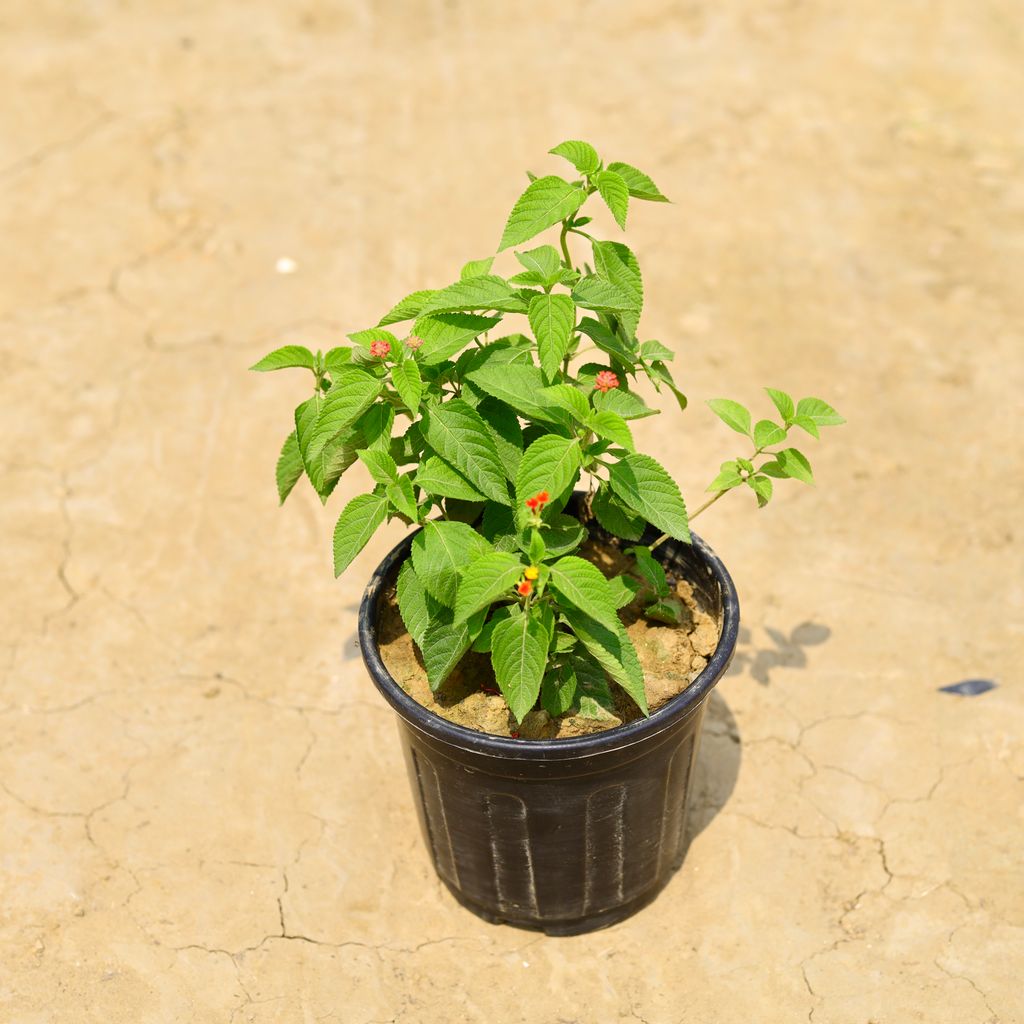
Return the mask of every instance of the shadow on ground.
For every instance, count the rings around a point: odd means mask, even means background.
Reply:
[[[778,667],[805,668],[807,663],[806,648],[824,644],[831,636],[831,629],[822,623],[805,622],[794,627],[788,635],[771,627],[764,627],[763,632],[767,635],[769,643],[760,645],[754,641],[751,631],[745,627],[740,627],[737,650],[727,675],[732,676],[748,671],[755,680],[762,685],[769,686],[771,671]]]
[[[709,699],[702,728],[701,743],[691,789],[687,831],[689,844],[713,819],[726,804],[736,784],[741,760],[741,742],[735,719],[724,697],[714,690]]]

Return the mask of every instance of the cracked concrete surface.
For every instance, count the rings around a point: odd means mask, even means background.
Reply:
[[[1023,953],[1020,497],[1021,291],[1024,39],[1013,0],[854,5],[813,2],[508,5],[485,3],[11,3],[0,12],[0,164],[3,559],[0,582],[0,1019],[21,1024],[52,1022],[627,1022],[682,1024],[808,1020],[818,1024],[1004,1024],[1024,1020],[1018,975]],[[244,368],[277,343],[328,347],[415,287],[447,283],[464,260],[491,252],[526,169],[557,169],[540,154],[569,136],[646,168],[676,204],[631,210],[631,237],[646,275],[645,335],[672,344],[692,407],[637,426],[642,445],[671,465],[692,502],[735,446],[701,401],[722,394],[755,402],[762,384],[831,397],[850,423],[808,450],[820,485],[783,488],[765,513],[737,494],[699,523],[735,575],[745,612],[741,656],[719,688],[705,734],[689,857],[659,901],[626,923],[592,936],[558,940],[483,924],[454,904],[432,873],[417,831],[390,712],[373,693],[353,641],[361,583],[401,530],[384,530],[341,582],[331,579],[328,541],[339,504],[364,486],[355,470],[325,511],[305,491],[277,510],[272,466],[304,382],[247,375]],[[936,687],[977,675],[1001,684],[974,700],[938,693]]]

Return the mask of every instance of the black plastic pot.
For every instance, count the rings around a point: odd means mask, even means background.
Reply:
[[[411,535],[394,548],[375,571],[359,608],[359,640],[363,659],[378,689],[397,712],[411,784],[425,839],[437,872],[459,902],[485,919],[562,935],[591,931],[620,921],[654,899],[685,855],[687,802],[706,701],[732,658],[738,634],[739,605],[732,579],[716,555],[695,535],[691,546],[669,540],[658,550],[667,566],[686,574],[707,610],[723,616],[719,644],[705,669],[686,689],[647,718],[586,737],[533,741],[494,736],[455,725],[427,710],[403,691],[382,662],[376,636],[379,603],[410,551]]]

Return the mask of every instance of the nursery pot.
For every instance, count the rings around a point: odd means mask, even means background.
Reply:
[[[409,697],[390,675],[380,656],[377,634],[378,606],[410,551],[412,534],[391,551],[373,574],[360,606],[358,630],[363,659],[376,686],[397,713],[410,782],[425,840],[438,874],[459,902],[488,921],[542,930],[553,935],[574,934],[608,926],[634,913],[660,893],[686,852],[686,811],[704,711],[710,692],[726,670],[736,647],[739,618],[738,598],[730,576],[713,551],[695,535],[691,545],[669,540],[658,549],[665,565],[686,576],[706,610],[722,617],[719,643],[707,666],[683,691],[645,719],[587,736],[546,740],[523,740],[486,734],[448,722]]]

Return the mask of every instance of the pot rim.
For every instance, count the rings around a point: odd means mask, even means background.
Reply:
[[[417,530],[403,538],[385,557],[371,576],[360,604],[358,619],[358,641],[364,663],[376,687],[407,725],[445,745],[480,755],[504,759],[536,761],[566,761],[619,750],[653,738],[675,725],[698,707],[725,672],[735,651],[739,625],[739,600],[731,575],[714,551],[697,534],[691,534],[693,547],[697,550],[720,588],[722,608],[722,625],[718,643],[706,666],[689,685],[646,718],[585,736],[526,741],[481,732],[448,721],[427,708],[407,694],[392,676],[383,662],[377,640],[376,622],[379,599],[390,574],[408,555]],[[669,539],[665,545],[685,543]]]

